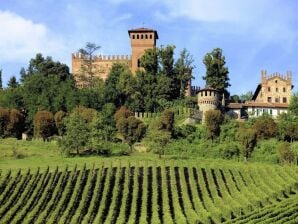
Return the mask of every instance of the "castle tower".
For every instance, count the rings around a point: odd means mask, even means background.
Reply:
[[[144,53],[146,49],[152,48],[156,47],[156,40],[158,39],[158,35],[156,30],[145,28],[136,28],[138,29],[133,29],[128,31],[129,37],[130,37],[132,53],[131,60],[131,70],[134,75],[135,71],[140,67],[140,59]]]
[[[217,109],[220,104],[219,98],[219,94],[218,90],[211,88],[207,88],[201,89],[197,91],[198,103],[199,109],[202,113],[202,123],[205,123],[205,113],[209,110],[213,110]]]

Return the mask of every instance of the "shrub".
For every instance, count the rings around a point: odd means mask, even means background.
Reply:
[[[62,111],[58,111],[54,116],[55,123],[58,133],[59,136],[63,136],[65,132],[65,128],[66,128],[64,123],[64,119],[66,116],[67,115],[66,112]]]
[[[9,112],[9,122],[7,126],[7,135],[11,137],[14,137],[20,139],[23,131],[24,129],[24,118],[23,114],[19,111],[15,109],[11,109]]]
[[[9,110],[4,108],[0,108],[0,137],[5,137],[6,132],[8,123],[9,123]]]
[[[121,106],[119,110],[117,110],[114,116],[114,117],[116,121],[116,123],[119,119],[123,118],[127,118],[131,116],[134,116],[133,112],[128,109],[127,107],[123,106]]]
[[[240,128],[237,134],[237,137],[240,142],[242,147],[242,152],[245,160],[246,162],[248,158],[250,158],[255,146],[256,146],[257,141],[257,137],[256,132],[254,129],[250,128]]]
[[[279,159],[280,163],[293,163],[295,159],[295,157],[294,153],[290,148],[290,144],[287,142],[283,142],[279,144],[277,149],[278,151]]]
[[[205,124],[207,128],[208,132],[208,138],[210,138],[212,140],[217,137],[219,136],[220,132],[220,125],[222,124],[223,120],[223,116],[221,112],[222,111],[216,110],[209,110],[205,112]]]
[[[55,133],[55,124],[54,117],[52,113],[47,111],[39,111],[35,114],[33,122],[34,128],[34,137],[37,138],[41,138],[44,140],[46,140]]]
[[[229,159],[238,158],[240,154],[240,150],[239,146],[235,143],[222,143],[221,150],[221,157],[225,159]]]
[[[90,123],[97,114],[97,111],[96,110],[92,108],[88,108],[81,106],[77,107],[76,107],[73,112],[76,112],[81,118],[85,120],[85,122]]]
[[[256,132],[257,138],[260,139],[267,139],[272,137],[276,137],[277,131],[277,126],[275,122],[271,117],[267,115],[263,115],[263,116],[257,118],[254,124],[253,123],[253,128]]]

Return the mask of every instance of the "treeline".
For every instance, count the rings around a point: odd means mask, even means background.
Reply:
[[[6,88],[2,88],[2,80],[0,91],[0,107],[5,108],[18,110],[24,120],[24,123],[21,130],[32,136],[34,133],[33,123],[34,117],[38,111],[47,111],[55,115],[59,110],[70,114],[75,108],[80,106],[94,109],[100,112],[105,107],[111,103],[116,109],[125,106],[132,111],[145,112],[158,112],[162,111],[170,105],[180,104],[195,107],[195,100],[189,98],[185,98],[185,92],[188,82],[191,78],[192,62],[192,58],[186,50],[182,51],[179,58],[175,61],[174,58],[174,46],[168,46],[147,50],[141,60],[141,65],[144,69],[137,71],[136,75],[132,75],[130,70],[125,64],[114,64],[106,81],[104,81],[94,76],[88,81],[92,82],[92,86],[80,89],[76,87],[74,78],[70,72],[68,66],[62,63],[53,61],[51,57],[44,57],[38,53],[35,58],[31,59],[27,69],[22,68],[20,72],[20,80],[17,80],[15,76],[11,77]],[[2,136],[10,136],[10,134],[2,132]],[[1,121],[3,130],[5,121]]]

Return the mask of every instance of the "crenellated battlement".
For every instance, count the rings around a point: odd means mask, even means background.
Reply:
[[[131,60],[131,55],[96,55],[91,58],[95,61],[116,61]],[[72,59],[88,59],[87,56],[78,52],[72,54]]]
[[[267,71],[266,70],[262,70],[261,72],[262,82],[264,82],[277,77],[286,81],[292,81],[292,73],[291,71],[287,71],[285,75],[277,72],[267,75]]]

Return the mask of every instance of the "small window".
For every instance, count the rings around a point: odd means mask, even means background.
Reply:
[[[138,67],[141,67],[140,59],[138,59],[137,64]]]
[[[287,98],[285,97],[283,97],[283,103],[287,103]]]
[[[139,39],[139,35],[137,33],[137,39]]]
[[[152,35],[150,33],[150,39],[152,39]]]
[[[279,98],[275,98],[275,103],[279,103]]]
[[[141,36],[141,39],[143,39],[143,33]]]
[[[286,88],[284,86],[283,88],[283,92],[286,92]]]
[[[277,81],[279,80],[275,80],[275,83],[279,82]]]
[[[205,91],[205,96],[207,96],[207,91]]]
[[[278,92],[278,88],[276,88],[276,92]]]
[[[271,103],[272,102],[272,98],[270,96],[269,98],[268,96],[267,101]]]
[[[268,88],[268,92],[272,91],[271,90],[269,86]]]
[[[148,35],[146,33],[145,38],[146,39],[148,39]]]
[[[132,39],[135,39],[135,35],[132,35]]]

